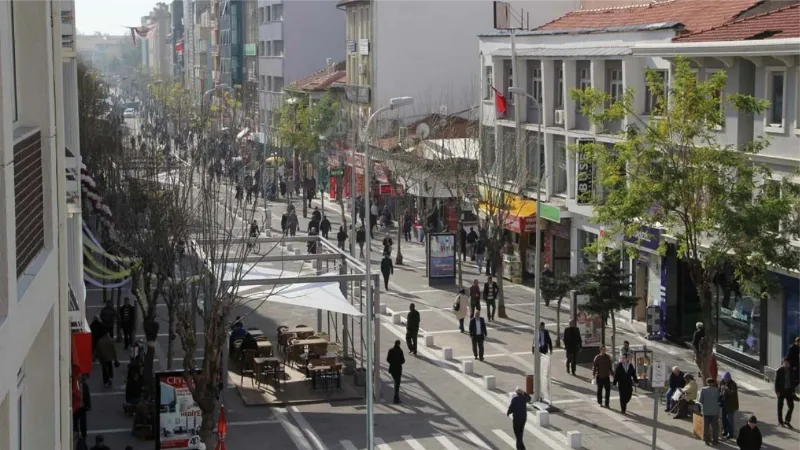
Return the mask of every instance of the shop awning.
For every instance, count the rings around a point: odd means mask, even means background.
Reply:
[[[532,200],[523,199],[518,196],[510,195],[506,197],[506,207],[501,209],[496,205],[492,205],[482,201],[479,206],[481,213],[485,216],[495,214],[505,215],[504,228],[515,233],[526,233],[536,231],[536,202]]]

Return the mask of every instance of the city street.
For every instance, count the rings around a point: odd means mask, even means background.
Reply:
[[[462,374],[461,361],[473,361],[469,337],[458,332],[452,306],[455,289],[430,288],[425,277],[424,248],[420,244],[403,242],[404,266],[396,267],[388,292],[382,290],[380,298],[389,313],[380,318],[380,345],[376,356],[381,364],[382,392],[375,409],[375,447],[381,450],[460,449],[504,449],[515,448],[510,419],[505,416],[510,392],[525,384],[525,375],[533,372],[532,340],[533,292],[529,287],[505,283],[505,299],[508,319],[498,319],[488,325],[485,362],[474,361],[474,374]],[[552,356],[551,395],[555,408],[548,426],[540,426],[531,411],[524,435],[529,448],[566,449],[566,432],[580,431],[582,449],[599,450],[618,448],[650,448],[653,419],[653,397],[649,391],[636,391],[625,416],[619,413],[618,397],[612,392],[611,410],[598,407],[588,365],[579,366],[577,377],[565,374],[563,350],[557,348]],[[230,384],[224,395],[230,428],[227,441],[229,448],[308,449],[362,449],[366,447],[366,421],[364,401],[301,405],[284,408],[246,407]],[[775,398],[770,385],[746,373],[731,371],[741,390],[737,429],[751,413],[759,417],[766,448],[795,449],[800,432],[775,426]],[[131,419],[122,414],[124,364],[119,370],[113,388],[102,388],[98,377],[92,378],[94,408],[89,414],[91,434],[104,434],[112,449],[132,444],[135,449],[151,448],[152,442],[137,442],[130,434]],[[398,313],[404,317],[413,301],[422,315],[418,356],[406,355],[400,405],[391,404],[391,383],[384,357],[396,338],[402,340],[405,352],[405,326],[392,323],[392,315]],[[234,315],[247,315],[245,325],[258,327],[272,335],[278,325],[316,324],[317,314],[314,310],[262,302],[258,305],[239,306]],[[670,344],[644,340],[641,326],[618,322],[617,344],[626,338],[634,346],[645,344],[653,350],[656,359],[694,373],[690,351]],[[691,435],[692,425],[688,420],[675,421],[663,411],[664,404],[658,403],[658,449],[702,448],[702,442]],[[165,316],[166,308],[158,308],[163,330],[159,340],[157,368],[164,368],[167,342]],[[542,305],[542,318],[551,334],[555,333],[556,309]],[[337,231],[340,214],[337,205],[326,200],[325,211]],[[286,203],[271,203],[272,229],[279,229],[280,216]],[[89,291],[89,315],[99,312],[101,292]],[[373,240],[371,259],[377,273],[382,235]],[[465,285],[479,277],[473,263],[464,264]],[[495,376],[496,386],[492,390],[485,387],[483,376]],[[562,330],[569,318],[570,310],[561,307]],[[425,347],[423,336],[433,336],[433,346]],[[452,348],[452,359],[445,359],[443,348]],[[302,231],[309,221],[298,214]],[[176,360],[184,355],[176,342]]]

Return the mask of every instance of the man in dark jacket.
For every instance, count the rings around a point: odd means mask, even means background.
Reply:
[[[359,246],[360,252],[360,258],[364,258],[364,247],[366,240],[366,235],[364,226],[362,225],[356,232],[356,241]]]
[[[794,428],[791,424],[792,413],[794,408],[794,390],[795,386],[792,377],[790,362],[788,359],[784,359],[783,366],[776,371],[774,387],[777,396],[778,416],[779,425],[790,428]],[[788,410],[784,418],[783,414],[783,406],[784,402],[787,404]]]
[[[421,319],[420,314],[415,308],[415,304],[411,303],[409,307],[409,312],[407,316],[406,333],[406,340],[410,355],[411,354],[417,355],[417,341]]]
[[[327,216],[323,215],[320,224],[320,231],[323,238],[328,239],[328,236],[331,229],[331,224]]]
[[[540,322],[539,327],[536,345],[539,347],[540,354],[545,355],[552,353],[552,340],[548,330],[545,329],[545,322]]]
[[[527,404],[530,402],[531,398],[528,394],[519,387],[516,388],[516,396],[512,398],[507,411],[507,416],[512,414],[513,429],[516,441],[516,450],[526,450],[523,442],[524,430],[527,418]]]
[[[610,357],[607,353],[606,348],[603,344],[600,349],[600,354],[596,355],[593,362],[593,375],[597,388],[597,402],[602,406],[609,408],[612,368],[612,362]],[[604,404],[603,401],[603,389],[605,391]]]
[[[460,229],[459,236],[460,243],[459,241],[460,247],[460,249],[462,257],[462,261],[466,261],[467,247],[467,233],[465,229],[461,225]]]
[[[576,324],[576,320],[570,320],[569,325],[565,330],[563,337],[566,354],[566,364],[567,372],[576,375],[576,366],[577,354],[582,346],[582,339],[580,331]]]
[[[102,336],[106,334],[106,329],[99,317],[100,316],[95,316],[93,320],[90,325],[90,330],[92,337],[92,351],[94,355],[96,349],[97,343]]]
[[[347,238],[348,240],[348,235],[344,227],[345,226],[340,226],[339,232],[337,234],[337,239],[338,247],[343,250],[345,250],[345,245]]]
[[[499,287],[497,283],[493,281],[492,277],[490,275],[484,285],[483,292],[483,298],[486,303],[487,307],[487,317],[489,321],[493,321],[495,313],[496,307],[496,300],[498,296],[499,292]]]
[[[473,227],[470,227],[469,233],[467,233],[466,238],[467,253],[468,253],[471,260],[475,262],[475,244],[478,239],[478,234],[475,232]]]
[[[393,348],[389,350],[386,361],[389,366],[388,370],[394,381],[394,404],[400,404],[399,392],[402,374],[402,367],[405,362],[404,354],[403,354],[400,340],[396,340]]]
[[[666,394],[666,407],[665,411],[668,412],[672,411],[675,403],[672,399],[675,392],[679,389],[683,389],[686,385],[685,374],[676,366],[674,366],[670,374],[669,379],[669,388]]]
[[[100,313],[100,318],[107,331],[110,335],[113,340],[114,337],[114,326],[117,318],[117,314],[113,306],[112,301],[109,300],[106,304],[102,309]]]
[[[749,419],[747,424],[746,424],[739,429],[737,440],[738,445],[740,450],[760,450],[762,445],[762,436],[757,424],[757,418],[753,414]]]
[[[469,290],[470,300],[470,316],[474,315],[478,311],[480,311],[481,290],[479,286],[479,280],[475,279],[472,285]]]
[[[793,382],[795,387],[800,385],[800,337],[796,337],[787,352],[785,358],[789,360],[792,377]],[[794,399],[798,400],[796,396]]]
[[[484,341],[487,336],[486,322],[480,315],[480,311],[479,309],[475,311],[469,325],[469,332],[472,342],[472,348],[475,359],[484,360]]]
[[[132,337],[133,330],[135,323],[135,310],[131,304],[129,298],[125,296],[124,303],[120,308],[119,313],[120,324],[123,335],[124,348],[126,351],[133,342]]]
[[[281,217],[281,228],[283,236],[286,237],[288,233],[288,213],[284,212]]]
[[[393,274],[393,264],[390,255],[385,252],[381,261],[381,266],[380,266],[384,281],[385,290],[389,291],[389,282],[390,274]]]

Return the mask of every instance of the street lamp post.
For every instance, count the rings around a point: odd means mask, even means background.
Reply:
[[[541,354],[539,350],[538,339],[540,330],[539,327],[541,319],[540,314],[540,290],[541,268],[540,269],[541,247],[540,223],[541,215],[541,190],[542,174],[540,157],[541,153],[541,131],[543,116],[543,112],[539,100],[526,92],[523,88],[517,87],[509,87],[509,92],[515,95],[528,98],[532,100],[536,106],[538,114],[537,127],[537,139],[534,163],[534,169],[537,173],[536,206],[536,231],[535,254],[535,265],[534,269],[535,277],[534,310],[534,340],[532,346],[534,350],[534,402],[537,403],[541,401]]]
[[[376,342],[374,342],[375,312],[375,306],[372,294],[371,265],[371,223],[367,223],[365,227],[365,238],[367,249],[365,265],[366,303],[368,303],[367,312],[367,374],[368,380],[366,384],[367,410],[367,448],[374,449],[374,372],[374,357]],[[389,104],[378,109],[369,117],[362,134],[362,140],[365,158],[364,181],[365,217],[369,217],[370,209],[371,190],[369,146],[369,132],[372,121],[381,113],[414,103],[412,97],[397,97],[390,99]]]

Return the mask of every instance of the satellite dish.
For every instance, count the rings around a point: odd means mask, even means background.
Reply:
[[[430,127],[425,123],[420,123],[416,128],[416,134],[422,139],[426,139],[430,134]]]
[[[448,108],[446,104],[442,104],[439,108],[439,113],[444,116],[446,116],[448,112]]]

